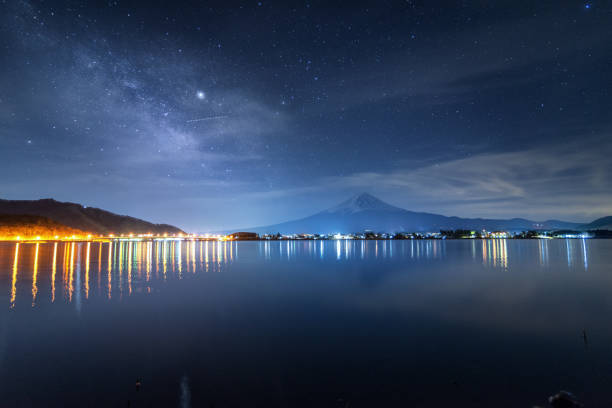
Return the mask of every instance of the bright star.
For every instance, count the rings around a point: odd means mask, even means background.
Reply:
[[[198,91],[196,95],[197,95],[197,98],[201,100],[205,99],[205,95],[206,96],[204,92],[202,91]]]
[[[585,7],[586,9],[590,9],[591,7],[591,5],[590,4],[586,4]]]

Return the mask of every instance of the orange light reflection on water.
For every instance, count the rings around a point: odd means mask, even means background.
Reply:
[[[34,307],[35,306],[36,298],[38,290],[37,283],[38,262],[39,250],[39,245],[37,242],[35,249],[35,253],[33,270],[32,285],[32,307]]]
[[[52,290],[51,297],[51,303],[55,302],[55,279],[56,275],[57,259],[57,249],[58,245],[57,241],[54,245],[53,260],[52,267],[51,286]]]
[[[90,247],[91,243],[89,241],[87,244],[86,250],[85,271],[85,298],[88,299],[89,295],[89,288],[90,290],[89,281],[90,259]]]
[[[102,242],[97,243],[99,247],[98,256],[98,266],[97,285],[97,289],[98,287],[97,293],[100,294],[101,286],[101,281],[102,253]]]
[[[15,248],[15,252],[13,265],[12,278],[11,290],[10,303],[10,308],[14,308],[15,304],[16,294],[16,290],[17,274],[18,268],[19,248],[20,244],[18,243],[17,243]]]
[[[221,264],[232,262],[237,254],[236,244],[232,242],[186,240],[182,241],[150,241],[137,242],[121,241],[60,242],[18,243],[9,249],[13,252],[12,274],[8,276],[12,282],[6,284],[10,308],[14,308],[24,295],[18,287],[31,286],[31,291],[25,290],[33,308],[40,305],[42,295],[49,297],[50,303],[57,303],[57,298],[66,303],[76,302],[77,310],[81,307],[81,297],[87,301],[97,296],[112,299],[114,289],[116,297],[119,289],[119,301],[124,294],[128,296],[144,293],[152,293],[158,282],[170,280],[184,280],[200,272],[221,271]],[[20,271],[18,266],[26,267],[28,271]],[[97,258],[98,266],[93,265]],[[31,283],[29,270],[32,270]],[[44,291],[49,290],[48,296]]]

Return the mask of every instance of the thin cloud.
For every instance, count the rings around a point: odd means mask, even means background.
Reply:
[[[461,216],[528,217],[562,217],[586,220],[594,217],[612,214],[612,180],[604,175],[612,174],[612,165],[609,159],[612,149],[609,145],[595,143],[585,146],[571,145],[504,153],[483,154],[468,158],[439,163],[416,169],[399,169],[385,173],[377,172],[362,172],[343,177],[333,177],[325,180],[324,185],[348,188],[355,190],[373,190],[395,196],[394,202],[406,208]]]

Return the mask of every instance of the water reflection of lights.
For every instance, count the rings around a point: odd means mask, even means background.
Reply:
[[[107,293],[108,299],[112,299],[112,264],[113,246],[114,246],[113,242],[109,242],[108,246],[107,275]]]
[[[68,296],[70,303],[72,300],[72,298],[74,290],[73,282],[74,272],[74,255],[75,243],[73,242],[70,249],[69,273],[67,285],[68,289]]]
[[[581,240],[582,246],[582,247],[584,266],[585,270],[589,269],[588,268],[588,260],[587,255],[586,242],[584,238]]]
[[[356,258],[365,259],[390,259],[398,256],[414,258],[436,259],[446,257],[446,242],[439,240],[415,240],[405,241],[383,240],[359,240],[335,239],[326,241],[322,240],[265,241],[258,243],[258,252],[262,258],[269,261],[274,260],[290,260],[294,258],[317,258],[321,260],[332,258],[338,261]]]
[[[195,274],[196,272],[196,242],[194,241],[192,241],[192,273]],[[201,243],[200,241],[200,260],[201,258]]]
[[[487,243],[490,241],[486,240],[481,240],[482,244],[482,249],[481,247],[483,264],[485,264],[487,263],[488,253],[488,247]]]
[[[322,262],[331,260],[341,262],[362,259],[366,262],[394,259],[437,260],[445,258],[450,242],[439,240],[424,240],[396,241],[390,240],[356,241],[339,239],[331,241],[265,241],[253,243],[243,243],[232,241],[129,241],[67,243],[17,243],[10,247],[12,263],[6,284],[10,308],[23,304],[39,307],[43,303],[72,302],[77,308],[100,295],[111,302],[139,294],[153,293],[169,282],[189,279],[203,272],[221,272],[228,265],[236,260],[240,250],[241,257],[258,256],[264,260],[289,262],[306,258]],[[534,261],[546,266],[553,260],[570,266],[589,267],[589,241],[585,240],[544,240],[530,241]],[[472,240],[456,244],[463,245],[467,257],[488,267],[508,269],[511,255],[525,246],[527,241],[500,239],[487,239],[479,242]]]
[[[127,275],[128,290],[128,294],[131,295],[132,291],[132,265],[133,261],[132,256],[133,249],[133,245],[132,241],[127,243],[128,247],[127,266],[127,272],[126,277]]]
[[[76,273],[75,279],[76,281],[74,287],[76,292],[75,299],[75,304],[77,312],[81,311],[82,302],[81,293],[81,250],[82,244],[78,243],[77,251],[77,255],[76,269],[75,267]]]
[[[89,297],[89,281],[90,259],[90,248],[91,244],[89,241],[87,244],[86,250],[85,271],[85,298],[88,299]]]
[[[38,262],[39,252],[39,245],[41,245],[37,243],[35,249],[35,253],[33,270],[32,285],[32,307],[34,307],[36,302],[36,298],[38,290],[37,283]]]
[[[98,265],[97,272],[98,270],[97,277],[97,282],[98,294],[100,293],[101,283],[101,276],[102,256],[102,242],[98,242]]]
[[[508,264],[507,245],[508,240],[506,239],[501,239],[503,240],[499,240],[501,249],[500,254],[500,266],[503,268],[507,268]]]
[[[54,245],[52,264],[51,286],[52,287],[51,300],[52,304],[55,300],[55,283],[57,264],[57,249],[58,245],[57,241]]]
[[[16,286],[18,269],[19,251],[19,243],[17,243],[15,247],[15,251],[13,265],[11,285],[10,306],[12,309],[15,305],[16,295]]]
[[[214,242],[189,240],[191,241],[132,241],[44,243],[29,244],[25,243],[15,243],[10,277],[9,298],[9,307],[14,308],[19,299],[19,283],[25,283],[20,265],[31,266],[26,273],[27,284],[31,284],[30,302],[33,307],[45,299],[51,303],[57,303],[57,288],[63,288],[64,300],[68,303],[74,303],[78,312],[88,300],[100,295],[109,300],[114,300],[113,292],[117,291],[119,300],[123,299],[124,295],[131,296],[137,293],[151,293],[153,288],[169,280],[181,280],[205,271],[222,271],[223,267],[238,257],[238,243],[230,241]],[[296,247],[293,243],[287,248],[283,242],[288,253],[296,252]],[[49,296],[42,299],[40,295],[45,289],[49,291]],[[23,245],[33,249],[24,252]],[[49,279],[43,279],[46,272]]]
[[[62,259],[61,266],[62,264],[61,275],[61,282],[62,294],[64,297],[67,296],[67,282],[69,267],[70,252],[70,248],[71,244],[69,243],[65,243],[62,253]]]
[[[165,241],[162,245],[163,249],[163,276],[164,282],[167,278],[167,244]]]
[[[209,243],[207,240],[205,243],[205,263],[206,267],[205,271],[208,272],[209,262]]]
[[[179,277],[179,279],[182,279],[182,256],[181,258],[182,252],[182,243],[184,242],[180,242],[179,241],[178,246],[176,241],[175,240],[173,247],[176,247],[176,257],[174,261],[177,265]]]
[[[10,293],[10,304],[14,305],[22,276],[18,266],[26,255],[31,260],[27,265],[33,266],[31,298],[32,304],[38,304],[41,300],[41,273],[49,273],[51,279],[42,281],[49,282],[49,299],[52,304],[58,300],[57,288],[63,288],[64,301],[75,302],[77,309],[92,297],[101,295],[110,300],[116,292],[118,299],[138,293],[149,293],[161,282],[173,279],[183,279],[198,272],[221,271],[223,266],[236,260],[241,243],[233,241],[144,241],[117,241],[101,242],[70,242],[38,243],[38,251],[34,245],[31,252],[23,253],[23,243],[14,247],[15,253]],[[338,261],[359,258],[366,260],[374,258],[387,259],[395,257],[396,253],[405,256],[436,258],[444,255],[444,242],[425,241],[413,242],[402,248],[400,243],[392,241],[364,241],[336,240],[332,241],[286,241],[257,243],[262,258],[267,260],[282,259],[290,262],[299,257],[322,259],[333,255]]]
[[[546,266],[548,265],[548,246],[549,240],[547,239],[538,239],[538,244],[540,264]]]
[[[186,273],[189,273],[190,269],[190,247],[189,243],[187,243],[186,248]]]
[[[119,286],[119,294],[120,298],[122,297],[123,289],[122,279],[123,265],[123,242],[119,242],[118,245],[119,249],[118,260],[117,265],[118,263],[118,277],[117,282]]]
[[[508,239],[488,239],[486,240],[482,240],[481,248],[482,254],[482,261],[484,265],[498,267],[505,269],[508,267]],[[474,246],[473,250],[475,250]]]

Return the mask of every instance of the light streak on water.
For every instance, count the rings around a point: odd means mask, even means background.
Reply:
[[[75,287],[76,292],[75,299],[76,299],[75,303],[75,307],[78,313],[80,313],[82,305],[81,286],[81,243],[79,243],[77,247],[77,254],[76,275],[76,279],[75,277],[76,283]]]
[[[119,286],[119,295],[120,299],[122,298],[123,288],[122,276],[123,268],[123,249],[124,243],[120,242],[117,244],[119,248],[118,259],[118,278],[117,283]]]
[[[37,279],[38,275],[38,252],[40,245],[41,244],[36,244],[36,247],[34,255],[34,269],[32,273],[32,306],[33,308],[36,304],[36,295],[38,292],[38,287],[36,284]]]
[[[128,290],[128,294],[131,295],[132,291],[132,264],[133,260],[132,259],[133,247],[134,243],[128,241],[127,245],[128,245],[127,266],[127,274]]]
[[[38,290],[37,283],[38,264],[39,250],[39,245],[37,242],[35,249],[35,254],[33,270],[32,287],[32,307],[34,307],[36,303],[36,298]]]
[[[52,265],[51,286],[52,290],[51,295],[51,303],[55,302],[55,281],[56,277],[57,259],[57,249],[58,245],[57,241],[54,245],[53,256]]]
[[[207,240],[205,243],[205,250],[204,252],[206,268],[206,272],[208,272],[209,260],[209,253],[208,255],[209,249],[209,243]]]
[[[101,279],[102,259],[102,242],[98,242],[98,268],[97,280],[98,294],[100,293],[101,283]]]
[[[89,297],[89,293],[90,287],[89,282],[90,260],[90,247],[91,243],[89,242],[88,241],[86,248],[85,272],[85,298],[88,299]]]
[[[15,252],[13,264],[12,277],[11,284],[10,307],[14,309],[16,297],[16,288],[18,268],[19,252],[19,243],[17,243],[15,248]]]
[[[163,245],[163,257],[162,255],[163,261],[163,276],[164,282],[167,278],[167,242],[165,242],[161,245]]]
[[[68,294],[69,302],[72,302],[72,298],[74,290],[73,282],[74,276],[74,261],[75,243],[73,242],[70,247],[69,269],[68,282],[67,280]]]
[[[584,265],[584,269],[587,270],[588,268],[588,260],[587,255],[586,242],[584,238],[581,241],[582,245],[583,257]]]
[[[108,271],[107,288],[107,293],[108,299],[112,299],[112,262],[113,246],[114,246],[113,242],[109,242],[108,249],[108,263],[107,267]]]

